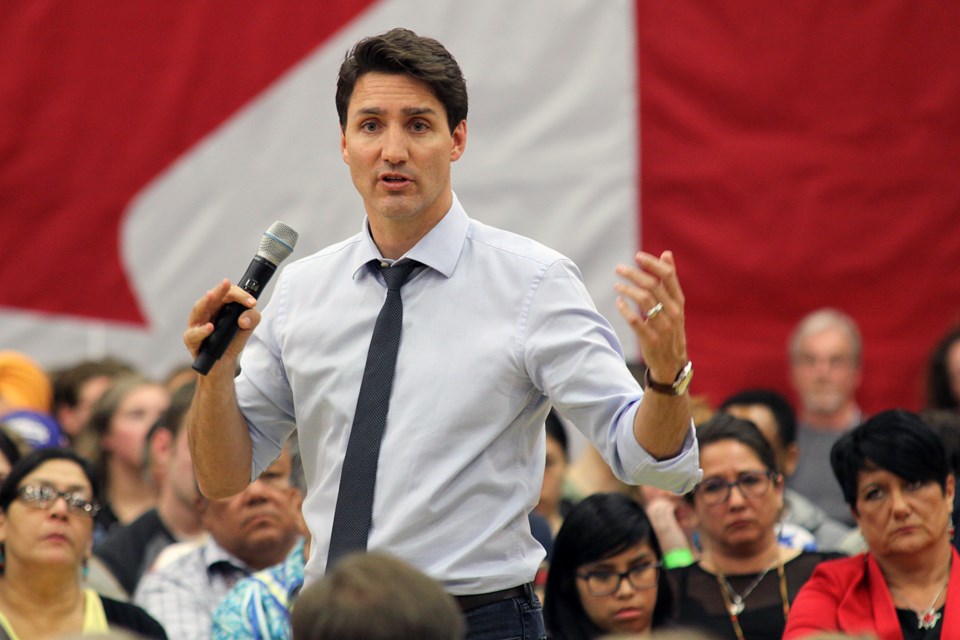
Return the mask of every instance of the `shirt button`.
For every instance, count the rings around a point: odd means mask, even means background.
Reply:
[[[387,268],[389,267],[389,263],[385,261],[382,261],[380,264],[381,268]]]

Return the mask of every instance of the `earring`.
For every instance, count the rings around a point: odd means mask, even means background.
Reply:
[[[955,525],[953,524],[952,520],[948,520],[947,532],[949,540],[953,541],[956,531]]]
[[[89,565],[89,558],[84,558],[81,571],[82,577],[85,582],[88,579],[90,570]]]

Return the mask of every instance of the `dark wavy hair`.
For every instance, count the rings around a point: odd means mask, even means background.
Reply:
[[[757,426],[753,422],[724,413],[719,413],[697,427],[696,432],[698,445],[701,450],[708,445],[725,440],[732,440],[744,445],[753,450],[765,468],[779,474],[777,462],[774,450]],[[684,495],[684,499],[692,505],[694,501],[695,490]]]
[[[727,398],[721,403],[720,410],[724,411],[734,405],[758,405],[766,407],[772,414],[776,422],[780,442],[785,448],[796,441],[797,424],[794,410],[787,399],[775,391],[768,389],[752,389],[739,392]]]
[[[90,465],[86,460],[70,449],[59,447],[51,447],[32,451],[19,460],[14,466],[0,488],[0,512],[6,513],[10,505],[16,497],[20,484],[24,478],[44,463],[53,460],[68,460],[78,465],[91,485],[93,497],[98,495],[98,486],[95,475]]]
[[[407,74],[427,84],[445,108],[450,133],[467,117],[468,105],[466,82],[457,61],[441,43],[434,39],[420,36],[408,29],[396,28],[383,34],[361,39],[346,56],[339,71],[335,101],[341,128],[345,128],[348,114],[347,108],[357,81],[364,73],[379,72],[391,74]]]
[[[950,382],[949,372],[947,366],[947,359],[948,353],[952,346],[960,340],[960,326],[957,326],[943,337],[931,353],[927,365],[926,408],[931,409],[960,409],[960,399],[954,395]]]
[[[859,471],[884,469],[910,482],[937,482],[944,491],[951,469],[945,445],[937,433],[916,414],[902,409],[892,409],[876,414],[855,428],[843,434],[833,445],[830,455],[830,462],[848,505],[856,511]]]
[[[627,496],[615,493],[602,493],[589,496],[577,504],[565,519],[556,537],[546,585],[544,608],[545,623],[553,638],[568,640],[592,639],[607,634],[591,621],[583,606],[576,585],[576,573],[581,566],[616,555],[640,543],[649,543],[658,560],[662,560],[662,552],[651,523],[642,506]],[[668,621],[673,607],[673,595],[662,569],[657,588],[657,599],[652,618],[652,627],[656,628]]]

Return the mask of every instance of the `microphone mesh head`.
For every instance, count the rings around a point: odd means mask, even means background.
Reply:
[[[275,221],[262,236],[257,255],[267,260],[277,266],[293,252],[299,234],[292,228],[280,221]]]

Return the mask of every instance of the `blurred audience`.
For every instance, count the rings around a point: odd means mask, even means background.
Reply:
[[[53,415],[70,442],[75,444],[88,424],[91,412],[95,403],[117,377],[133,374],[135,370],[131,365],[112,358],[104,358],[96,360],[85,360],[62,369],[56,370],[51,374],[53,385]]]
[[[696,515],[690,503],[681,496],[666,490],[646,485],[639,485],[631,489],[631,495],[644,509],[652,524],[663,553],[663,561],[665,569],[687,566],[695,562],[699,554],[699,547],[696,541],[698,524]]]
[[[662,553],[651,524],[642,507],[629,497],[616,493],[589,495],[571,510],[557,536],[547,583],[544,611],[545,622],[551,638],[562,640],[583,640],[601,637],[609,633],[645,633],[668,623],[672,604],[672,597],[667,582],[661,579]]]
[[[677,619],[684,624],[715,634],[719,638],[778,638],[783,631],[792,599],[818,563],[839,554],[806,551],[779,545],[776,525],[783,507],[783,478],[778,472],[773,449],[756,426],[751,422],[721,412],[697,428],[703,479],[686,499],[691,501],[699,521],[700,559],[695,564],[667,571],[677,597]]]
[[[755,424],[773,448],[779,471],[788,482],[795,470],[801,453],[796,441],[797,425],[793,409],[785,398],[776,392],[768,389],[751,389],[734,394],[721,402],[721,410],[739,418],[749,420]],[[786,487],[783,494],[784,508],[781,518],[783,526],[780,534],[781,544],[788,535],[804,535],[808,532],[813,535],[818,549],[842,551],[850,539],[853,528],[830,517],[817,505],[791,488]]]
[[[862,415],[855,396],[862,379],[862,342],[859,330],[853,319],[838,310],[826,308],[815,311],[802,319],[792,335],[789,344],[790,369],[791,379],[800,402],[800,420],[797,436],[798,449],[803,453],[789,479],[790,487],[820,507],[832,518],[849,526],[854,524],[841,493],[827,471],[830,448],[841,435],[861,422]]]
[[[784,637],[788,639],[805,638],[818,631],[837,631],[875,634],[880,638],[960,638],[960,558],[950,542],[955,532],[951,521],[955,491],[955,481],[944,446],[937,434],[914,413],[891,409],[875,415],[836,442],[831,453],[831,466],[869,548],[866,554],[822,563],[798,595]]]
[[[423,640],[463,640],[466,632],[465,620],[454,598],[445,592],[440,584],[404,562],[384,553],[371,552],[347,556],[319,581],[304,589],[292,614],[293,639],[298,640],[394,640],[400,638]]]
[[[21,458],[28,448],[17,434],[11,430],[2,423],[0,423],[0,485],[4,481],[9,474],[12,468]]]
[[[945,409],[960,413],[960,325],[947,333],[940,341],[930,355],[927,366],[926,387],[926,409]]]
[[[285,446],[277,460],[241,493],[223,500],[209,500],[201,496],[201,523],[209,535],[204,542],[159,568],[155,567],[142,576],[133,600],[161,622],[172,637],[183,640],[211,637],[212,614],[220,602],[240,579],[284,561],[302,534],[294,511],[299,505],[299,493],[291,484],[292,459],[289,448]]]
[[[0,354],[0,416],[17,409],[50,413],[52,404],[52,385],[47,374],[36,362],[25,354],[10,350],[2,350]]]
[[[552,536],[556,535],[566,514],[572,506],[572,501],[564,497],[564,486],[568,464],[568,438],[564,425],[555,410],[551,410],[545,422],[546,440],[546,458],[543,483],[541,489],[539,501],[534,511],[545,519],[549,525]]]
[[[172,393],[176,392],[179,388],[187,384],[195,383],[198,375],[196,371],[192,368],[192,364],[184,364],[170,370],[164,378],[163,381],[164,386]]]
[[[138,607],[101,596],[81,584],[82,569],[88,558],[92,542],[93,518],[98,507],[96,500],[96,480],[87,462],[68,449],[47,448],[29,454],[16,463],[0,489],[0,530],[4,559],[0,581],[0,632],[11,639],[53,638],[68,634],[105,632],[116,627],[130,630],[149,638],[167,638],[163,628]]]
[[[96,402],[92,410],[88,428],[97,438],[97,448],[92,452],[78,451],[93,460],[95,472],[101,487],[100,501],[103,507],[96,519],[95,543],[99,543],[114,526],[130,523],[145,512],[155,506],[157,491],[145,469],[146,434],[169,405],[170,395],[163,386],[145,377],[135,374],[118,377]]]
[[[200,520],[199,498],[193,473],[186,429],[182,428],[185,415],[191,403],[194,384],[189,382],[174,393],[169,407],[151,431],[155,464],[164,466],[156,507],[149,510],[129,524],[116,527],[94,548],[94,565],[98,570],[98,579],[120,586],[122,598],[130,599],[142,575],[165,547],[176,542],[195,538],[203,531]]]
[[[59,446],[66,444],[66,440],[59,426],[51,414],[52,385],[45,371],[31,358],[18,351],[0,351],[0,421],[14,432],[32,448]]]

